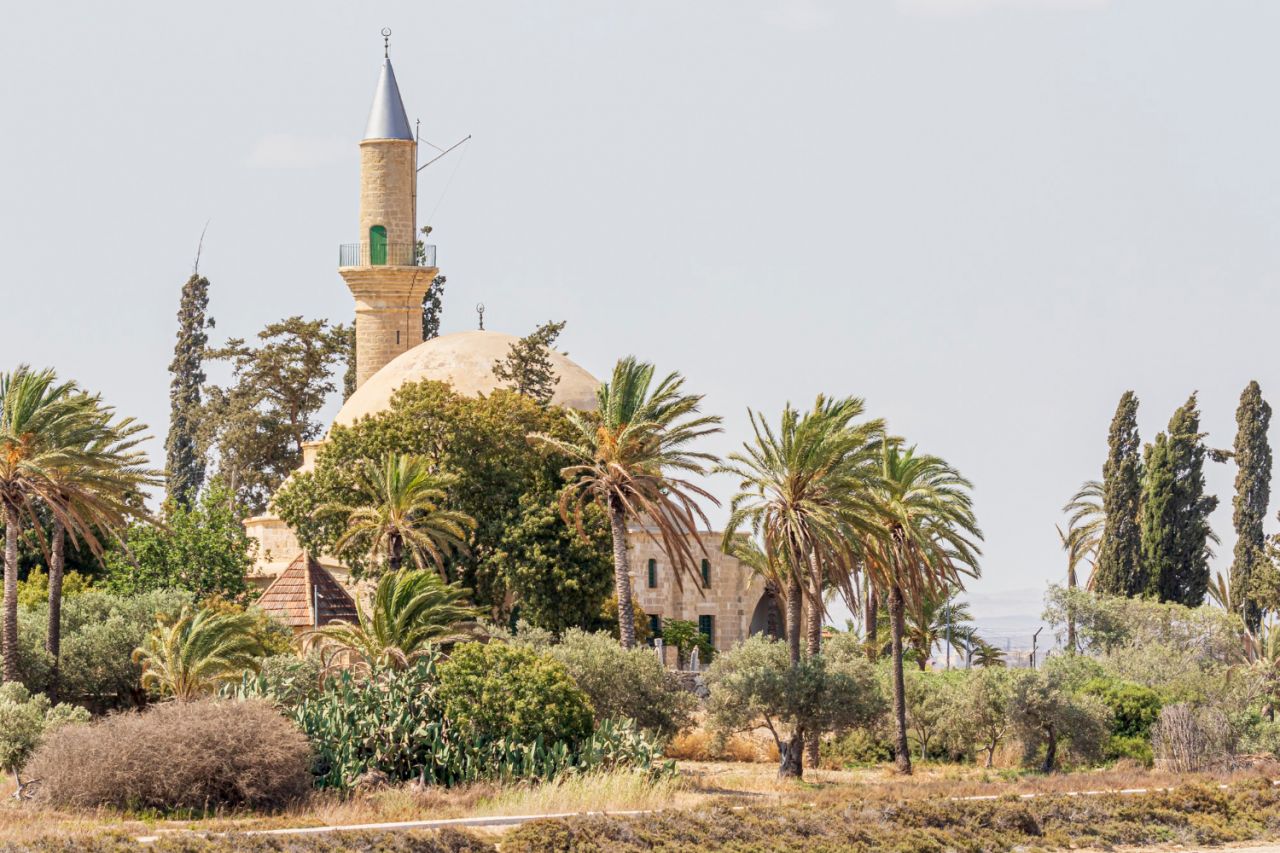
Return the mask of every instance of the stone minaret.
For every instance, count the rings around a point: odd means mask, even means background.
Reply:
[[[388,58],[384,59],[366,131],[361,144],[360,243],[341,246],[339,271],[356,299],[357,388],[392,359],[422,342],[422,300],[437,272],[433,247],[428,247],[423,258],[416,253],[416,200],[417,142],[408,120],[391,64]]]

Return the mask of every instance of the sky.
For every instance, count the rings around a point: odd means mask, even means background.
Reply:
[[[358,147],[382,57],[381,27],[392,28],[391,53],[408,112],[428,141],[444,147],[471,133],[472,141],[422,173],[418,205],[448,279],[443,331],[473,329],[483,301],[486,327],[521,335],[547,319],[567,320],[561,346],[597,376],[628,353],[683,374],[726,428],[706,449],[728,453],[746,438],[748,406],[775,418],[786,402],[809,406],[817,393],[858,396],[899,435],[948,460],[970,478],[985,538],[982,578],[969,586],[974,610],[992,631],[1021,631],[1036,624],[1045,587],[1066,575],[1054,524],[1081,481],[1100,476],[1108,424],[1123,390],[1138,393],[1142,438],[1149,441],[1190,393],[1198,390],[1210,446],[1230,447],[1239,392],[1254,378],[1268,397],[1280,391],[1272,334],[1280,311],[1280,110],[1274,99],[1280,3],[1164,0],[748,0],[540,2],[217,3],[17,4],[0,30],[0,233],[5,235],[0,365],[53,366],[164,435],[177,301],[207,223],[200,270],[209,277],[216,338],[251,335],[267,323],[294,314],[349,322],[353,302],[336,271],[338,244],[357,241]],[[1216,569],[1230,564],[1232,465],[1212,465],[1208,486],[1223,502],[1212,520],[1222,539]],[[716,479],[711,490],[727,499],[734,483]]]

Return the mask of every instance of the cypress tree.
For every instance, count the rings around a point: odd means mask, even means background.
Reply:
[[[204,481],[205,461],[199,445],[198,433],[200,422],[201,390],[206,378],[203,368],[203,360],[208,339],[205,329],[213,326],[212,318],[206,319],[209,281],[194,271],[183,287],[178,315],[178,330],[173,359],[169,367],[171,375],[170,399],[171,405],[170,423],[166,443],[167,496],[182,506],[188,507]]]
[[[1096,589],[1103,594],[1128,596],[1141,594],[1147,586],[1142,570],[1139,519],[1141,467],[1137,422],[1138,400],[1132,391],[1126,391],[1122,396],[1111,424],[1108,440],[1108,455],[1103,470],[1103,503],[1105,518],[1096,577]]]
[[[1204,462],[1208,451],[1204,443],[1196,395],[1192,394],[1186,403],[1175,412],[1168,425],[1168,433],[1161,433],[1148,449],[1141,514],[1141,529],[1143,564],[1148,583],[1147,592],[1162,601],[1170,601],[1194,607],[1202,604],[1209,581],[1209,542],[1215,540],[1208,519],[1218,504],[1217,498],[1205,494]]]
[[[422,335],[423,341],[429,341],[439,335],[442,312],[442,302],[444,287],[447,280],[445,276],[439,274],[432,281],[428,291],[424,294],[422,306]]]
[[[1237,536],[1230,576],[1233,598],[1243,603],[1243,618],[1250,629],[1256,631],[1259,625],[1261,613],[1249,589],[1255,566],[1262,559],[1264,544],[1264,519],[1268,509],[1272,461],[1272,455],[1267,438],[1271,409],[1262,397],[1259,384],[1252,380],[1242,393],[1236,415],[1237,429],[1233,450],[1237,471],[1233,504],[1233,525]]]

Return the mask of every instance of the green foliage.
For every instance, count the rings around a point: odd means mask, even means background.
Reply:
[[[650,648],[623,649],[608,633],[589,633],[575,628],[565,632],[559,643],[548,647],[545,652],[563,664],[575,683],[583,690],[593,707],[597,723],[612,718],[631,719],[642,729],[668,738],[688,726],[696,703],[692,694],[682,688],[676,675],[663,666]]]
[[[165,590],[127,596],[94,589],[65,600],[61,615],[62,633],[61,663],[58,674],[58,691],[60,696],[88,706],[97,712],[134,706],[143,703],[147,697],[140,687],[141,667],[131,659],[132,652],[152,629],[160,616],[175,616],[192,601],[189,593]],[[46,692],[51,688],[52,663],[44,644],[48,613],[47,604],[43,602],[35,606],[21,609],[19,623],[19,658],[21,681],[34,691]]]
[[[26,580],[20,580],[18,586],[18,602],[20,607],[33,607],[48,601],[49,589],[49,577],[40,566],[35,566],[27,575]],[[76,596],[92,588],[92,581],[87,575],[73,571],[67,571],[63,577],[62,595],[64,599]]]
[[[253,543],[246,534],[238,514],[232,507],[230,494],[215,482],[189,507],[170,502],[165,504],[162,526],[138,522],[126,530],[124,547],[113,548],[103,556],[107,571],[107,587],[114,592],[127,595],[165,589],[179,589],[191,592],[199,599],[218,596],[232,600],[242,600],[248,593],[246,575],[253,562]]]
[[[1147,449],[1141,515],[1142,559],[1148,585],[1146,592],[1163,601],[1171,601],[1194,607],[1202,603],[1209,583],[1210,542],[1217,542],[1207,519],[1217,505],[1217,498],[1206,494],[1203,467],[1207,451],[1200,430],[1196,395],[1192,394],[1186,403],[1175,412],[1169,423],[1168,434],[1160,433]]]
[[[201,415],[201,390],[206,378],[202,366],[208,339],[206,328],[214,325],[213,318],[206,318],[209,281],[194,271],[182,288],[178,319],[178,330],[173,359],[169,367],[171,376],[170,397],[170,426],[165,445],[166,451],[167,495],[170,500],[181,505],[189,504],[204,484],[205,462],[199,438]]]
[[[318,648],[325,658],[339,657],[342,664],[367,671],[373,668],[403,668],[417,658],[434,655],[434,644],[460,639],[462,622],[477,618],[478,612],[464,603],[470,591],[446,582],[430,570],[402,570],[383,575],[378,582],[370,610],[357,602],[358,623],[334,622],[310,633],[306,640],[308,647]]]
[[[284,709],[293,709],[304,701],[317,698],[324,689],[325,680],[321,661],[317,655],[273,654],[262,659],[257,672],[248,671],[244,673],[239,684],[224,684],[220,691],[220,696],[242,700],[255,698],[267,700]]]
[[[860,729],[851,730],[836,737],[824,739],[820,742],[820,757],[823,766],[834,766],[841,769],[850,769],[872,766],[891,760],[893,753],[891,744],[874,729]]]
[[[858,651],[802,657],[798,664],[792,665],[786,644],[761,636],[753,636],[730,651],[720,654],[707,672],[709,725],[722,736],[767,725],[780,749],[798,727],[808,732],[838,734],[876,720],[886,708],[874,671]]]
[[[1267,435],[1272,409],[1262,397],[1260,386],[1252,380],[1242,393],[1236,415],[1237,431],[1234,442],[1233,454],[1237,469],[1233,502],[1233,525],[1237,536],[1230,574],[1230,582],[1241,607],[1241,614],[1250,630],[1258,630],[1261,614],[1251,590],[1251,579],[1261,558],[1265,539],[1264,522],[1268,511],[1272,465],[1272,454]]]
[[[512,344],[506,358],[495,361],[492,372],[498,380],[508,383],[515,392],[527,397],[544,406],[549,404],[559,380],[549,356],[549,352],[566,325],[565,321],[550,321],[539,326],[531,333]]]
[[[951,729],[952,737],[967,747],[973,747],[985,753],[985,766],[989,768],[993,765],[995,751],[1011,732],[1013,724],[1012,711],[1014,676],[1004,667],[986,667],[976,670],[971,670],[957,691],[955,713]]]
[[[350,788],[367,770],[379,770],[394,781],[417,779],[427,784],[456,785],[487,779],[506,781],[551,778],[564,773],[626,768],[655,773],[672,773],[671,764],[661,764],[657,744],[628,721],[602,723],[596,730],[572,743],[537,738],[525,742],[499,726],[496,738],[466,737],[447,715],[440,700],[435,657],[423,657],[405,670],[374,671],[369,679],[358,679],[348,670],[332,681],[318,697],[301,702],[292,716],[311,741],[316,755],[314,771],[320,787]]]
[[[523,743],[538,741],[577,744],[591,732],[593,711],[586,694],[576,685],[563,664],[549,656],[539,654],[530,649],[497,643],[457,645],[448,659],[439,665],[437,696],[441,710],[454,727],[456,735],[466,741],[494,741],[504,738]]]
[[[163,696],[171,696],[180,701],[189,701],[204,696],[241,677],[244,672],[257,670],[263,649],[255,630],[257,620],[249,613],[228,613],[208,608],[195,611],[186,607],[176,619],[161,617],[153,630],[133,653],[133,659],[142,666],[141,685]]]
[[[90,715],[84,708],[66,704],[51,706],[49,700],[41,692],[33,695],[19,682],[7,682],[0,686],[0,768],[16,773],[47,734],[68,723],[87,722]]]
[[[1143,571],[1139,519],[1142,477],[1137,422],[1138,400],[1132,391],[1126,391],[1122,396],[1111,424],[1108,440],[1108,454],[1103,470],[1103,502],[1105,521],[1095,577],[1095,588],[1100,593],[1118,596],[1138,595],[1146,591],[1147,579]]]
[[[559,471],[565,460],[533,449],[526,437],[532,430],[565,435],[568,426],[564,412],[556,407],[544,408],[512,391],[500,390],[484,398],[459,395],[443,382],[406,383],[393,396],[389,410],[347,427],[334,427],[313,471],[292,476],[275,497],[274,508],[299,535],[303,547],[317,553],[330,553],[343,531],[342,519],[315,513],[326,504],[350,504],[356,499],[353,471],[364,460],[380,460],[388,453],[424,454],[437,474],[448,479],[444,508],[463,513],[476,521],[466,554],[455,555],[446,565],[448,576],[474,590],[476,604],[491,610],[495,618],[506,618],[510,559],[504,556],[519,551],[523,532],[515,531],[530,506],[553,505],[563,484]],[[353,548],[339,556],[358,573],[368,568],[368,554]],[[580,613],[556,616],[561,624],[587,624],[597,616],[595,608]],[[607,539],[600,538],[603,521],[598,517],[588,520],[590,548]],[[562,520],[559,529],[568,535]],[[515,545],[506,538],[515,535]]]
[[[714,656],[714,649],[708,637],[699,631],[696,623],[690,620],[662,619],[662,636],[664,643],[677,649],[679,663],[683,666],[689,661],[692,651],[697,648],[701,663],[710,662]]]
[[[1162,705],[1159,694],[1150,688],[1105,678],[1094,678],[1082,687],[1082,693],[1100,698],[1112,712],[1112,734],[1120,737],[1149,738],[1152,727],[1158,718]]]
[[[963,671],[909,671],[904,676],[907,722],[917,753],[922,761],[932,755],[940,754],[948,739],[954,740],[960,717],[956,712],[962,701],[961,688],[966,677]]]
[[[540,493],[528,493],[520,497],[518,518],[503,532],[492,553],[485,561],[485,572],[501,581],[515,598],[519,618],[533,625],[558,633],[574,627],[584,627],[594,621],[591,617],[600,613],[613,588],[613,566],[609,557],[610,541],[607,525],[599,508],[589,509],[584,538],[563,522],[553,500]]]
[[[1016,731],[1023,746],[1024,763],[1038,765],[1043,772],[1051,772],[1058,767],[1063,746],[1068,747],[1074,760],[1086,764],[1102,755],[1110,730],[1110,713],[1104,703],[1095,697],[1071,692],[1063,671],[1055,665],[1059,659],[1051,659],[1041,669],[1017,673],[1013,686],[1012,715]]]

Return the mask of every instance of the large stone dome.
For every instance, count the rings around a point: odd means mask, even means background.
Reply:
[[[506,357],[518,337],[494,331],[469,331],[437,337],[406,351],[381,368],[349,397],[334,420],[334,425],[349,426],[362,417],[389,409],[392,394],[405,383],[427,380],[448,381],[459,393],[476,396],[486,394],[505,386],[493,373],[493,363]],[[581,367],[560,353],[551,350],[550,359],[559,379],[552,398],[552,404],[583,410],[595,410],[599,381]]]

